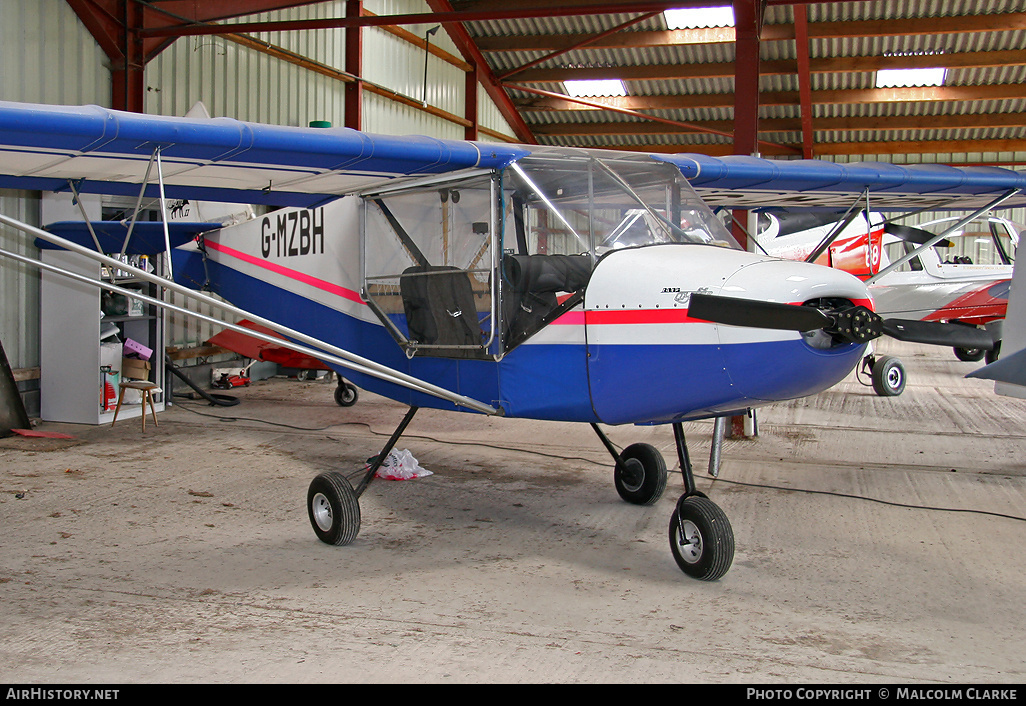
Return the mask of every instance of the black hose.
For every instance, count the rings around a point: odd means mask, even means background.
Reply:
[[[169,356],[165,356],[167,368],[176,376],[212,405],[229,407],[237,405],[241,402],[238,398],[231,396],[207,392],[199,387],[179,370],[172,361]]]

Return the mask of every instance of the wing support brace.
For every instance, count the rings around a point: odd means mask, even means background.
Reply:
[[[286,348],[419,392],[428,394],[485,414],[499,416],[503,415],[503,410],[432,384],[383,365],[220,301],[212,297],[91,250],[41,229],[0,214],[0,223],[55,244],[66,249],[109,266],[130,272],[135,277],[191,298],[216,308],[248,319],[301,343],[268,336],[264,339]],[[0,250],[0,255],[43,269],[47,269],[97,287],[124,294],[128,290],[122,290],[114,285],[70,272],[15,253]],[[184,309],[158,299],[132,292],[130,296],[143,300],[150,304],[221,325],[257,338],[265,338],[258,331],[243,328]]]
[[[845,228],[860,214],[860,210],[856,208],[859,205],[857,200],[848,210],[844,217],[825,237],[806,258],[805,261],[811,263],[818,259],[822,254],[836,239]],[[869,226],[869,191],[867,187],[860,198],[865,198],[866,204],[865,212],[867,215],[867,229]]]
[[[866,285],[871,285],[927,249],[944,239],[951,233],[962,228],[968,223],[977,217],[995,208],[1008,199],[1015,195],[1019,190],[1011,189],[996,198],[986,205],[960,220],[949,228],[925,242],[896,260],[866,281]]]

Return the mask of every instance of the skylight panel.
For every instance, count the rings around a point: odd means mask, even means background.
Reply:
[[[893,87],[934,86],[943,86],[946,73],[946,68],[916,68],[912,69],[884,69],[877,71],[876,88]]]
[[[715,7],[669,9],[664,11],[664,18],[669,29],[689,29],[719,27],[734,27],[734,21],[733,6],[728,6]]]
[[[627,96],[627,92],[622,80],[616,79],[595,79],[591,80],[567,80],[563,82],[568,95],[575,97]]]

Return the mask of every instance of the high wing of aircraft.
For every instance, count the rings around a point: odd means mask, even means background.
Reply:
[[[998,204],[1010,205],[1022,200],[1013,192],[1017,178],[1010,172],[979,167],[959,170],[962,187],[950,191],[949,167],[934,165],[905,166],[869,164],[827,165],[802,161],[772,163],[762,159],[696,157],[692,163],[694,187],[702,197],[723,207],[750,207],[757,215],[752,234],[760,250],[774,256],[820,264],[844,270],[867,282],[878,314],[891,320],[884,333],[900,340],[952,347],[959,360],[994,360],[998,358],[1015,252],[1023,226],[989,213]],[[860,372],[868,374],[877,393],[884,396],[900,395],[907,379],[903,364],[892,356],[878,357],[870,353],[863,362]],[[954,214],[911,227],[900,221],[923,211],[949,211]],[[916,184],[916,193],[906,193],[909,184]]]
[[[409,409],[373,464],[355,480],[336,471],[313,478],[307,496],[308,515],[316,536],[328,544],[348,545],[360,530],[359,498],[420,407],[590,424],[613,458],[613,485],[624,501],[645,506],[659,499],[667,483],[666,462],[653,446],[638,443],[618,451],[598,425],[665,424],[673,429],[684,485],[668,527],[671,553],[683,573],[706,581],[723,577],[733,561],[734,535],[724,512],[695,487],[682,422],[735,415],[757,406],[817,393],[846,377],[887,323],[876,314],[866,284],[844,271],[743,251],[693,187],[695,159],[680,157],[369,135],[345,129],[289,128],[234,121],[137,115],[102,109],[0,103],[0,187],[116,194],[159,199],[166,215],[169,198],[260,204],[269,210],[234,225],[194,223],[195,239],[178,245],[167,222],[146,227],[162,229],[172,279],[127,266],[97,233],[118,230],[111,223],[75,228],[40,229],[0,213],[0,222],[48,247],[62,248],[249,320],[257,327],[236,327],[239,332],[326,362],[362,388],[399,400]],[[979,194],[970,170],[950,170],[947,181],[910,179],[905,190]],[[998,180],[1010,197],[1026,186],[1023,176],[1002,170]],[[147,229],[123,222],[122,253]],[[47,263],[0,251],[6,257],[46,269]],[[117,291],[117,284],[93,280],[93,286]]]

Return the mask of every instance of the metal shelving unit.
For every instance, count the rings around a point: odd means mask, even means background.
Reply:
[[[128,337],[153,350],[149,379],[164,387],[164,346],[165,314],[163,309],[144,303],[141,315],[120,314],[102,317],[100,289],[44,270],[42,274],[40,307],[41,311],[41,417],[46,421],[100,424],[112,422],[117,395],[117,384],[103,369],[107,364],[120,373],[122,354],[114,355],[100,343],[101,330],[107,325],[117,326],[117,339],[123,343]],[[64,250],[42,250],[43,262],[96,279],[101,275],[100,263]],[[137,417],[141,412],[141,404],[123,404],[118,419]],[[157,285],[139,281],[139,291],[152,297],[160,296]],[[112,383],[114,390],[114,402],[105,406],[104,382]],[[154,396],[156,412],[164,411],[165,392]],[[121,278],[114,282],[120,286],[132,286],[133,280]],[[159,269],[159,257],[150,259]]]

